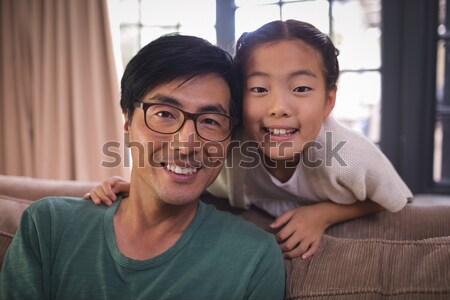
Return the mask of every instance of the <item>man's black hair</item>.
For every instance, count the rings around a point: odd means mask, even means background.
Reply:
[[[163,36],[151,42],[144,47],[131,59],[126,68],[121,81],[121,97],[120,104],[123,112],[127,114],[129,120],[131,121],[134,110],[133,103],[140,100],[151,90],[162,84],[168,83],[174,80],[182,78],[188,80],[198,76],[212,74],[216,74],[222,77],[227,83],[230,89],[231,98],[230,101],[230,115],[240,120],[241,114],[241,99],[232,57],[229,53],[203,39],[197,37],[182,35],[173,34]]]

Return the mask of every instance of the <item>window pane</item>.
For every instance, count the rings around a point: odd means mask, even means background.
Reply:
[[[436,81],[436,89],[435,126],[434,139],[433,178],[435,182],[450,186],[450,156],[447,154],[450,153],[450,59],[449,40],[440,39],[437,44]],[[448,23],[449,23],[446,5],[446,1],[439,1],[439,22],[438,33],[444,36],[448,35]]]
[[[436,99],[438,104],[441,104],[444,100],[444,92],[445,74],[445,70],[446,66],[445,61],[445,41],[441,40],[439,42],[438,40],[437,53],[436,78]]]
[[[204,27],[198,27],[197,25],[193,24],[185,24],[180,27],[180,32],[181,34],[192,35],[208,40],[209,42],[213,44],[217,44],[217,40],[216,31],[214,26],[207,27],[203,26]]]
[[[243,32],[253,31],[264,24],[268,22],[280,19],[280,9],[278,5],[263,5],[265,6],[246,7],[237,9],[235,15],[235,36],[237,40]]]
[[[329,5],[328,1],[324,0],[319,0],[315,1],[310,1],[294,3],[284,4],[282,6],[282,20],[295,19],[310,23],[316,27],[321,31],[325,33],[329,34]]]
[[[381,48],[380,40],[381,36],[380,21],[380,15],[381,5],[380,1],[375,1],[366,2],[354,0],[355,1],[333,1],[333,28],[334,32],[333,37],[336,46],[340,51],[339,60],[341,69],[376,69],[381,67]]]
[[[338,88],[336,104],[332,114],[342,123],[364,134],[371,139],[375,143],[379,142],[380,132],[380,122],[381,76],[379,72],[346,72],[341,74],[338,84]]]
[[[142,33],[142,40],[145,44],[165,33],[178,32],[184,34],[194,35],[205,38],[212,43],[216,42],[215,30],[216,12],[215,1],[207,0],[186,1],[184,0],[167,0],[163,1],[153,0],[141,0],[141,19],[146,31]],[[200,12],[202,17],[192,17]]]
[[[439,9],[438,13],[439,25],[444,25],[445,27],[446,13],[446,0],[439,0]],[[445,33],[445,29],[444,27],[444,31]]]
[[[120,31],[121,35],[121,44],[122,58],[123,66],[125,66],[134,55],[138,52],[140,48],[139,33],[139,26],[127,25],[129,26],[122,26]]]
[[[147,27],[142,27],[141,32],[141,47],[143,47],[147,44],[161,36],[166,34],[173,33],[177,32],[177,28],[168,26],[166,27],[161,27],[153,26],[155,27],[145,26]]]
[[[146,25],[161,26],[175,26],[179,23],[181,10],[176,7],[180,1],[174,0],[166,0],[162,1],[156,0],[141,0],[141,20],[142,24]]]
[[[434,139],[434,157],[433,178],[435,182],[446,184],[450,184],[450,159],[449,155],[444,155],[444,153],[450,153],[450,114],[438,117],[436,124]]]
[[[119,9],[120,13],[118,14],[120,17],[120,22],[123,23],[135,23],[139,22],[139,4],[138,0],[120,0],[119,5]]]
[[[279,1],[277,0],[235,0],[235,4],[237,7],[248,6],[253,6],[267,4],[277,3]]]
[[[190,28],[196,28],[201,31],[197,31],[198,35],[203,31],[202,28],[214,27],[216,22],[216,1],[208,0],[197,0],[193,1],[179,0],[177,6],[180,11],[180,24],[181,24]]]

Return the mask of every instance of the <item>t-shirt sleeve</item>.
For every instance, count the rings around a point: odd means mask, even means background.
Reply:
[[[267,243],[266,249],[261,256],[256,266],[252,277],[248,287],[246,299],[253,300],[262,300],[266,299],[271,300],[283,299],[285,291],[285,271],[284,262],[280,248],[274,239]]]
[[[23,213],[19,228],[14,237],[9,248],[8,248],[0,274],[0,299],[49,299],[48,288],[46,288],[44,283],[48,280],[50,274],[48,265],[43,263],[47,258],[47,253],[45,245],[40,241],[38,231],[35,220],[30,212],[30,207]]]

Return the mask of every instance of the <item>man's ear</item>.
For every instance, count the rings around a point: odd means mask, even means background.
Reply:
[[[333,88],[328,89],[326,97],[325,110],[324,119],[328,117],[334,108],[336,100],[337,88],[336,84]]]
[[[128,113],[126,111],[124,114],[123,112],[124,120],[124,130],[125,132],[129,132],[129,128],[130,124],[129,125],[130,121],[129,123]]]
[[[130,134],[129,130],[130,124],[128,117],[128,113],[125,112],[123,115],[124,117],[124,142],[126,147],[129,147],[130,145]]]

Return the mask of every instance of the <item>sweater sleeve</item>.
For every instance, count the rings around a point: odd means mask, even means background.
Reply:
[[[7,251],[0,275],[0,299],[50,299],[48,283],[50,275],[49,252],[47,247],[40,238],[41,238],[39,231],[32,213],[32,205],[23,213],[19,228],[15,235],[11,244]]]
[[[219,175],[215,181],[207,188],[207,192],[211,193],[213,196],[223,198],[227,198],[229,197],[228,192],[228,178],[229,176],[227,175],[228,169],[224,168]]]
[[[229,149],[226,161],[222,170],[218,177],[207,190],[208,192],[217,197],[228,198],[231,206],[243,209],[249,209],[251,204],[248,199],[244,196],[244,185],[247,166],[254,166],[254,163],[258,163],[254,155],[257,150],[252,142],[242,142],[246,140],[241,129],[236,135],[235,139]]]
[[[369,199],[379,204],[391,212],[400,211],[412,197],[412,193],[400,177],[390,162],[375,144],[362,135],[341,125],[330,116],[325,121],[321,131],[316,140],[317,144],[309,150],[309,160],[315,164],[304,164],[305,171],[315,191],[321,199],[343,204],[348,204]]]

